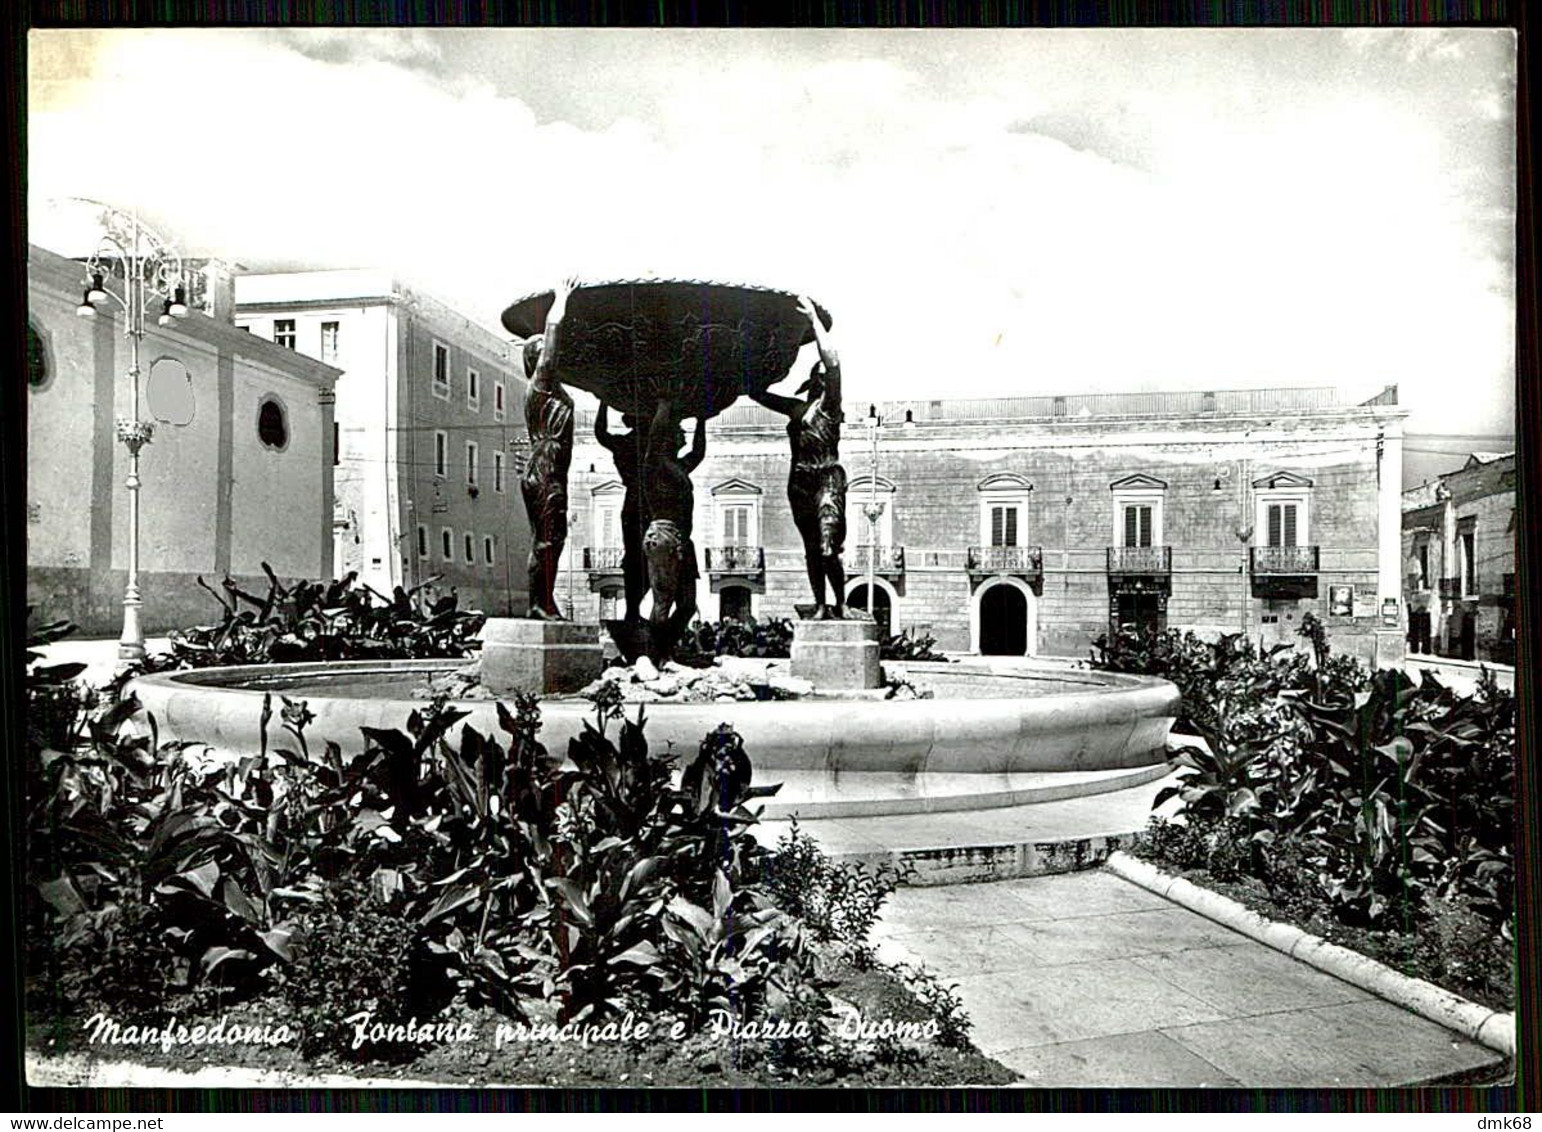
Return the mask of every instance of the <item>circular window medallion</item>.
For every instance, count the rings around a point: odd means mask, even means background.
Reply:
[[[288,437],[287,413],[281,401],[269,394],[260,401],[257,425],[258,436],[264,446],[281,451],[287,447]]]
[[[146,397],[150,411],[155,420],[177,426],[185,426],[191,423],[195,414],[195,400],[191,374],[181,362],[164,356],[152,364],[146,384]]]

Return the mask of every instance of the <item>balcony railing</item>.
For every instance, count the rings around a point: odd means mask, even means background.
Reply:
[[[1039,575],[1042,571],[1042,553],[1040,547],[1016,546],[972,546],[968,548],[967,569],[974,573],[995,573],[1029,575]]]
[[[585,547],[583,553],[584,569],[591,572],[616,572],[622,570],[623,547]]]
[[[1318,573],[1319,553],[1318,545],[1304,546],[1256,546],[1251,548],[1251,571],[1256,574],[1304,575]]]
[[[1453,598],[1459,596],[1460,579],[1453,577],[1439,578],[1439,593],[1441,597],[1448,598]]]
[[[764,548],[759,546],[725,546],[706,548],[707,568],[709,572],[745,574],[764,572]]]
[[[1111,574],[1154,574],[1165,575],[1171,573],[1171,546],[1109,546],[1107,550],[1107,572]]]
[[[856,545],[847,549],[845,557],[845,567],[849,576],[867,573],[870,558],[874,573],[886,574],[901,573],[905,568],[905,552],[903,546],[884,546]]]

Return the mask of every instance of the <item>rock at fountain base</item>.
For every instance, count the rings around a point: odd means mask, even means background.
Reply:
[[[850,620],[800,620],[793,622],[793,637],[791,649],[791,671],[793,676],[810,682],[818,689],[869,689],[881,686],[878,625],[872,619]]]
[[[488,618],[481,635],[480,683],[498,695],[519,692],[540,695],[576,693],[598,676],[604,663],[598,624],[506,618]]]

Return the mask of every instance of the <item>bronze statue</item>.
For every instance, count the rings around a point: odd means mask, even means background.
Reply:
[[[571,277],[557,287],[543,333],[526,340],[523,359],[530,386],[525,405],[525,420],[531,450],[520,482],[533,542],[528,562],[529,619],[562,620],[554,595],[559,562],[567,537],[567,483],[573,446],[574,402],[556,377],[560,328],[569,296],[578,284]]]
[[[625,600],[625,618],[627,622],[638,622],[641,600],[648,587],[648,567],[643,554],[644,523],[641,482],[644,438],[640,424],[632,414],[623,414],[622,421],[631,431],[619,436],[610,432],[608,425],[608,406],[602,402],[595,423],[595,438],[611,455],[624,490],[620,519],[623,553],[622,560]]]
[[[647,434],[641,474],[643,517],[647,523],[641,544],[652,596],[648,651],[655,663],[669,659],[674,645],[696,611],[696,585],[699,573],[692,533],[694,492],[690,477],[705,455],[705,418],[698,416],[690,452],[682,458],[679,452],[684,439],[680,426],[681,420],[672,391],[666,390],[660,397]]]
[[[845,575],[841,559],[845,540],[846,474],[839,462],[839,443],[842,414],[839,360],[810,298],[800,295],[797,308],[810,321],[820,358],[797,394],[808,393],[807,400],[764,392],[750,394],[758,403],[787,416],[792,455],[788,484],[789,505],[805,548],[807,570],[815,601],[812,620],[843,619]],[[833,606],[825,600],[827,583],[832,592]]]

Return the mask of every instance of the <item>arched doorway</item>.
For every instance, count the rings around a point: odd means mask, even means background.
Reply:
[[[893,635],[892,602],[888,591],[884,586],[875,585],[874,590],[876,595],[871,612],[879,626],[880,633],[885,637]],[[869,611],[869,604],[867,584],[863,581],[852,588],[847,599],[848,608]]]
[[[1004,579],[984,586],[976,594],[974,604],[976,650],[982,655],[1013,656],[1029,655],[1032,641],[1034,614],[1031,591],[1014,579]]]
[[[752,617],[752,591],[746,586],[735,585],[723,587],[719,594],[719,619],[732,619],[746,621]]]

